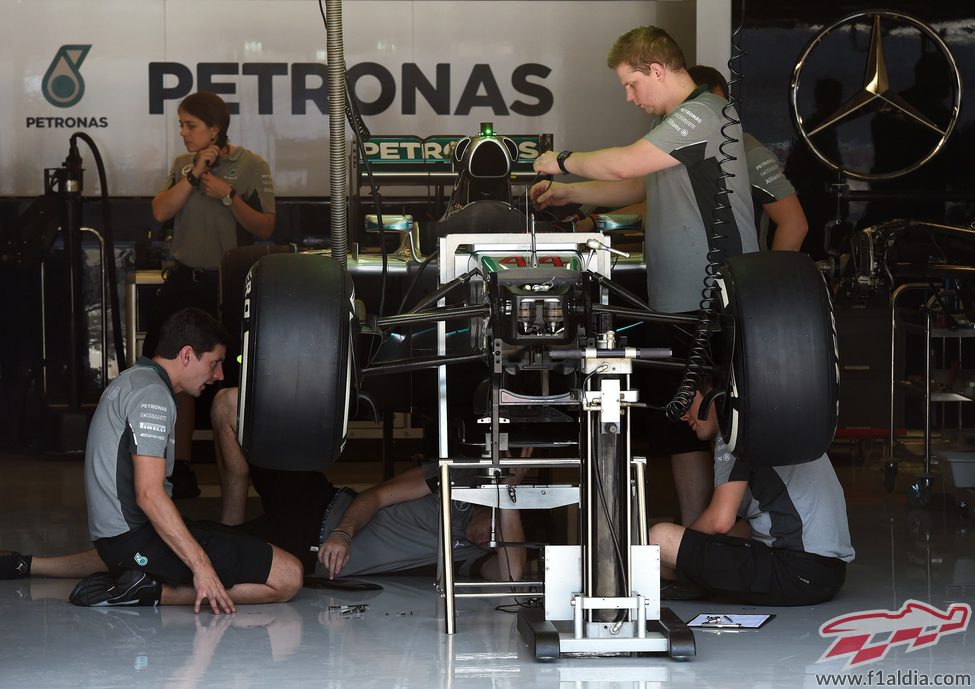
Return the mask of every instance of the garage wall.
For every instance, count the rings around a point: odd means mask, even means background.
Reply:
[[[163,181],[163,169],[182,146],[177,136],[176,105],[183,96],[202,88],[219,91],[232,106],[231,139],[268,157],[281,196],[325,196],[328,187],[324,28],[316,0],[140,0],[0,0],[0,40],[6,56],[0,67],[0,128],[0,196],[31,196],[42,192],[42,168],[58,166],[66,155],[68,136],[77,129],[93,136],[107,167],[111,196],[151,196]],[[604,62],[613,39],[633,26],[654,23],[669,28],[693,60],[698,37],[695,28],[697,4],[714,5],[716,0],[649,1],[455,1],[345,0],[343,14],[346,60],[369,127],[376,133],[428,135],[476,133],[480,121],[492,121],[497,131],[509,133],[554,133],[557,147],[591,149],[635,139],[643,133],[646,115],[624,102],[621,88]],[[92,174],[86,189],[96,194],[98,184]]]

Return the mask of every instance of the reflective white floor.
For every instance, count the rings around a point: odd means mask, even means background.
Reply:
[[[0,581],[0,687],[187,687],[317,687],[389,688],[394,687],[533,687],[575,689],[658,687],[808,687],[849,685],[857,680],[863,686],[971,685],[975,676],[975,624],[909,653],[905,644],[893,645],[881,661],[844,669],[845,657],[817,663],[833,642],[818,632],[830,618],[869,610],[896,611],[912,598],[944,611],[953,603],[972,603],[975,598],[975,524],[961,516],[949,496],[936,493],[928,510],[908,509],[903,496],[916,468],[902,466],[895,493],[883,492],[880,465],[875,461],[856,467],[841,459],[838,466],[847,491],[857,561],[850,567],[846,587],[834,602],[814,607],[762,610],[777,614],[762,630],[696,632],[697,656],[681,663],[666,656],[564,658],[552,663],[536,663],[516,631],[514,615],[494,610],[495,601],[459,600],[458,634],[444,636],[440,601],[429,579],[406,577],[374,578],[385,588],[380,592],[355,593],[305,589],[291,604],[243,607],[233,616],[194,615],[190,609],[81,609],[65,602],[74,582],[43,579]],[[0,548],[46,554],[86,547],[80,461],[0,456]],[[737,613],[749,608],[704,600],[669,604],[685,621],[701,612]],[[216,506],[215,498],[179,502],[185,513],[206,517]],[[361,616],[341,617],[328,611],[329,605],[367,604]],[[890,637],[877,634],[870,645]]]

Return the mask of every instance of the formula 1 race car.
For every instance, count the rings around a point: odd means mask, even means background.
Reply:
[[[837,422],[838,364],[830,297],[822,276],[807,255],[774,251],[737,256],[710,268],[704,299],[712,305],[701,318],[657,313],[612,278],[616,270],[644,270],[639,256],[620,255],[607,234],[569,232],[513,206],[510,173],[518,151],[511,139],[484,131],[461,140],[453,151],[457,177],[444,217],[424,227],[386,217],[379,226],[404,224],[406,250],[388,258],[392,268],[411,279],[394,315],[368,315],[355,293],[379,279],[379,256],[349,257],[347,268],[327,251],[262,257],[248,274],[245,291],[238,436],[252,464],[282,469],[323,470],[342,453],[349,414],[360,399],[370,402],[413,388],[412,412],[421,398],[431,419],[449,500],[452,468],[464,464],[499,469],[524,463],[578,466],[582,548],[566,556],[578,571],[567,583],[546,580],[546,620],[528,612],[519,625],[538,657],[553,658],[564,652],[668,651],[675,656],[693,655],[693,638],[675,616],[659,608],[659,560],[646,542],[646,527],[630,528],[644,510],[630,499],[637,469],[630,452],[630,410],[642,403],[631,381],[635,366],[688,371],[669,411],[676,420],[684,412],[702,375],[711,375],[723,435],[731,450],[757,465],[793,464],[818,459],[831,443]],[[669,350],[642,347],[619,330],[636,321],[663,323],[694,331],[698,338],[689,361],[675,359]],[[505,451],[519,447],[560,448],[561,458],[507,460]],[[446,555],[447,632],[453,632],[453,586],[448,545]],[[412,296],[426,271],[437,275],[430,292]],[[437,243],[435,252],[420,256],[421,237]],[[614,634],[599,632],[610,621]],[[557,627],[572,619],[569,632]]]

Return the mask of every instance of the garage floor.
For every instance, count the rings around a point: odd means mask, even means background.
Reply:
[[[894,494],[882,490],[882,465],[876,457],[854,464],[839,447],[833,455],[847,492],[857,561],[849,568],[847,585],[835,602],[810,608],[761,610],[777,616],[757,631],[698,631],[696,657],[684,663],[665,657],[564,658],[554,663],[536,663],[515,630],[515,615],[493,609],[497,603],[481,599],[459,601],[458,633],[450,638],[442,633],[439,599],[429,578],[377,577],[384,590],[364,594],[305,589],[291,604],[243,607],[233,616],[194,615],[190,609],[81,609],[65,602],[74,581],[38,579],[0,582],[0,687],[171,687],[316,687],[423,687],[538,687],[542,688],[761,687],[862,685],[913,686],[936,683],[971,686],[975,672],[975,624],[908,654],[906,645],[894,645],[881,661],[844,669],[844,659],[817,663],[832,641],[819,635],[820,625],[836,616],[872,610],[895,611],[912,598],[944,611],[953,603],[972,603],[975,598],[975,523],[962,517],[952,500],[937,492],[927,510],[910,509],[905,502],[906,487],[919,468],[902,464]],[[0,456],[0,548],[47,554],[80,549],[87,545],[80,460]],[[726,613],[754,612],[741,606],[706,601],[674,602],[670,607],[685,620],[703,612]],[[354,482],[379,478],[379,464],[357,462],[354,466],[338,463],[336,473]],[[217,497],[203,497],[179,503],[190,516],[215,516]],[[343,617],[329,611],[329,606],[361,603],[369,607],[363,614]],[[212,466],[197,467],[205,483],[212,483]],[[878,634],[869,644],[882,643],[890,635]],[[216,496],[212,486],[206,484],[204,495]]]

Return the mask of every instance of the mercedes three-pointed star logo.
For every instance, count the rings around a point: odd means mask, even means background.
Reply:
[[[821,30],[809,43],[801,54],[794,68],[790,89],[790,110],[797,132],[815,156],[832,169],[853,178],[869,181],[891,179],[910,173],[925,164],[941,150],[954,128],[960,109],[962,87],[960,74],[952,53],[934,30],[919,20],[903,13],[876,10],[850,14]],[[839,124],[878,109],[893,113],[918,127],[932,131],[938,137],[936,143],[925,155],[906,167],[894,171],[869,173],[842,167],[841,163],[831,159],[813,142],[812,137]],[[851,29],[867,21],[872,26],[863,86],[834,112],[813,126],[804,122],[797,106],[803,70],[811,53],[833,32],[849,25]],[[884,54],[883,25],[911,25],[941,51],[947,64],[953,89],[953,100],[947,122],[938,122],[908,102],[891,87]]]

